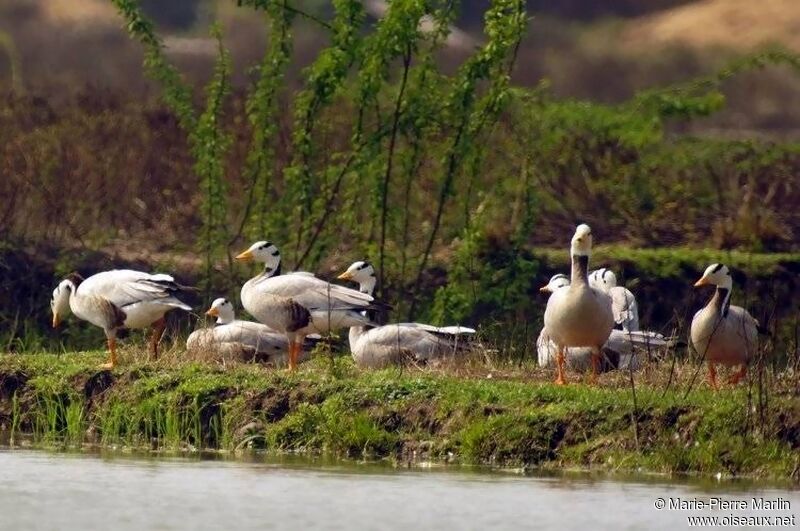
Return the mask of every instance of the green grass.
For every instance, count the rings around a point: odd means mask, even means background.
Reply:
[[[629,391],[621,381],[605,376],[597,387],[580,384],[559,387],[525,373],[525,368],[511,379],[487,379],[484,373],[461,378],[449,373],[412,370],[358,371],[348,359],[336,359],[333,371],[329,359],[315,359],[293,374],[252,365],[214,366],[195,363],[128,363],[109,373],[95,369],[105,356],[102,352],[61,355],[0,355],[0,423],[43,444],[78,445],[84,443],[154,449],[221,450],[261,449],[274,452],[299,451],[358,458],[425,459],[500,466],[553,468],[572,467],[676,473],[716,474],[799,480],[800,454],[797,447],[800,430],[800,401],[789,392],[773,391],[763,415],[757,413],[757,390],[743,387],[713,392],[700,384],[688,392],[683,384],[666,390],[655,384],[638,384],[636,409]]]

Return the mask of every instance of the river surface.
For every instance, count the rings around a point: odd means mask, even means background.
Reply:
[[[533,476],[503,472],[472,471],[463,468],[397,469],[387,466],[300,460],[211,460],[180,458],[139,458],[118,454],[70,454],[0,448],[0,529],[17,531],[30,529],[53,530],[294,529],[471,529],[489,531],[504,529],[679,529],[688,527],[687,516],[800,516],[800,492],[750,483],[728,482],[668,482],[662,479],[626,481],[593,478],[586,475]],[[753,498],[776,501],[782,508],[769,510],[655,509],[658,500],[743,502],[752,505]]]

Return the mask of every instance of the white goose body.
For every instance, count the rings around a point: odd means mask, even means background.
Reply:
[[[662,334],[650,331],[630,331],[613,329],[603,347],[603,351],[608,354],[605,359],[605,369],[637,369],[639,364],[636,350],[646,350],[674,346],[674,340],[665,338]],[[537,356],[539,366],[550,367],[555,364],[558,347],[551,339],[545,327],[542,327],[537,342]],[[588,347],[567,347],[566,352],[566,363],[569,368],[578,371],[584,371],[591,368],[591,361],[592,349]],[[569,286],[569,278],[561,273],[552,277],[547,285],[541,288],[540,291],[554,293]]]
[[[758,352],[758,341],[759,323],[744,308],[730,304],[732,281],[731,275],[727,267],[721,264],[712,264],[706,270],[700,280],[696,281],[695,286],[712,285],[716,286],[714,294],[705,307],[695,314],[692,321],[690,331],[691,342],[697,354],[709,364],[709,380],[713,388],[717,386],[714,364],[729,366],[741,365],[741,371],[732,378],[733,383],[737,382],[746,374],[746,366]]]
[[[588,265],[592,242],[591,230],[587,225],[583,224],[578,226],[571,242],[571,251],[572,265],[570,286],[558,290],[549,297],[544,316],[544,325],[550,337],[559,349],[557,357],[557,384],[566,383],[562,372],[567,348],[574,347],[588,347],[592,349],[593,373],[598,373],[602,346],[607,340],[614,326],[611,298],[605,293],[590,286],[588,280]]]
[[[76,279],[67,279],[69,287],[69,307],[77,317],[104,329],[123,328],[138,329],[148,327],[163,316],[167,311],[178,308],[188,311],[192,308],[172,295],[180,289],[171,276],[163,274],[150,274],[133,270],[113,270],[93,275],[81,282]],[[124,316],[115,315],[109,304],[124,313]],[[119,318],[123,320],[119,323],[111,323]]]
[[[550,335],[556,343],[565,347],[586,347],[603,345],[609,336],[613,327],[613,317],[611,311],[611,301],[607,295],[586,285],[577,284],[554,294],[549,300],[544,319],[545,325]]]
[[[371,295],[324,281],[307,272],[298,272],[280,275],[280,251],[268,241],[259,241],[238,255],[236,260],[255,260],[265,263],[264,272],[246,282],[242,287],[241,296],[243,307],[260,322],[285,335],[290,345],[290,369],[294,369],[304,338],[310,334],[322,334],[341,328],[369,324],[371,320],[360,312],[378,307]]]
[[[164,326],[163,320],[165,313],[175,308],[190,311],[191,307],[179,300],[175,295],[182,289],[169,274],[150,274],[133,270],[113,270],[95,274],[85,280],[76,275],[72,275],[63,280],[54,291],[51,305],[53,312],[53,325],[57,326],[61,318],[72,312],[79,318],[103,329],[109,342],[109,348],[114,351],[117,330],[123,328],[139,329],[154,325],[154,334],[151,343],[152,350],[157,354],[157,343]],[[112,358],[110,366],[115,365]]]
[[[216,325],[211,328],[202,328],[191,333],[187,340],[187,350],[214,350],[224,354],[230,353],[251,359],[260,360],[275,364],[286,364],[289,342],[285,335],[277,332],[263,324],[250,321],[235,319],[235,313],[231,302],[223,298],[217,298],[205,314],[217,317]],[[312,347],[314,342],[308,341],[306,347]],[[302,356],[298,361],[303,361],[306,356]]]
[[[150,274],[133,270],[113,270],[96,274],[81,282],[77,289],[76,296],[70,297],[70,305],[77,316],[98,326],[103,326],[92,320],[97,318],[97,313],[92,310],[97,307],[97,298],[110,302],[125,313],[124,327],[134,329],[146,328],[164,316],[166,312],[176,308],[191,311],[190,307],[172,295],[180,290],[172,276],[164,274]],[[86,305],[85,302],[95,297],[95,304]]]
[[[474,329],[463,327],[438,327],[417,323],[398,323],[369,328],[364,326],[350,327],[349,340],[351,352],[358,366],[368,368],[380,368],[409,362],[420,363],[440,362],[451,356],[455,356],[470,345],[466,336],[476,333]]]
[[[305,333],[325,333],[342,328],[370,323],[360,312],[361,308],[366,309],[374,299],[355,290],[329,283],[314,276],[310,273],[298,272],[268,277],[256,277],[245,283],[241,291],[242,304],[247,311],[261,322],[276,330],[284,329],[297,317],[296,312],[291,310],[290,300],[308,310],[310,321],[301,329]]]
[[[712,306],[716,304],[715,298],[722,298],[716,293],[709,305],[697,312],[692,320],[691,333],[692,342],[697,352],[701,356],[705,353],[705,360],[728,366],[732,366],[747,363],[753,358],[758,348],[757,322],[744,308],[731,305],[728,309],[727,315],[723,315],[721,310]]]
[[[470,336],[475,333],[475,329],[458,326],[438,327],[431,325],[413,322],[409,323],[397,323],[371,327],[362,325],[350,327],[349,340],[351,352],[358,366],[368,368],[381,368],[408,362],[421,363],[437,363],[466,350],[471,346]],[[338,277],[343,280],[358,281],[360,292],[372,295],[376,281],[374,267],[365,261],[357,261]]]

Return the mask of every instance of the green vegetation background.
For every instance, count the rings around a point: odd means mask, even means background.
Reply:
[[[459,17],[459,4],[451,2],[396,1],[381,22],[367,17],[360,2],[338,0],[328,10],[309,5],[310,18],[275,1],[241,1],[267,29],[264,53],[256,66],[234,64],[220,25],[212,28],[215,64],[210,76],[185,75],[160,45],[159,33],[135,1],[112,1],[144,54],[144,70],[154,82],[146,94],[89,85],[64,91],[7,89],[0,103],[0,271],[0,339],[6,351],[94,347],[100,334],[77,325],[56,336],[48,327],[48,296],[60,275],[126,265],[176,272],[183,281],[201,286],[198,309],[219,293],[236,298],[239,284],[253,272],[233,267],[231,256],[256,239],[270,239],[281,247],[287,269],[304,268],[330,277],[356,259],[368,258],[380,267],[380,295],[394,305],[396,316],[482,325],[484,335],[512,360],[528,359],[544,302],[536,290],[552,273],[566,270],[566,242],[576,222],[590,222],[600,246],[593,265],[609,265],[638,294],[646,327],[681,333],[704,296],[690,289],[691,280],[711,261],[724,261],[735,267],[736,298],[774,331],[777,359],[790,362],[797,357],[800,143],[744,133],[733,139],[686,133],[724,109],[731,80],[780,69],[796,77],[798,56],[778,47],[736,59],[712,74],[668,86],[642,90],[614,104],[558,96],[544,80],[531,88],[515,83],[530,26],[524,2],[492,1],[482,20]],[[445,48],[446,25],[456,20],[484,33],[456,69]],[[325,38],[323,47],[310,59],[296,56],[310,27]],[[419,32],[419,20],[428,14],[441,30]],[[187,319],[174,326],[193,327]]]

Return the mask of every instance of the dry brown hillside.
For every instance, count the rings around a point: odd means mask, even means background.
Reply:
[[[796,51],[800,51],[800,0],[703,0],[666,10],[630,21],[623,37],[625,42],[638,48],[669,44],[686,45],[697,49],[717,46],[739,50],[746,50],[767,43],[779,43]]]
[[[44,2],[40,1],[31,3],[37,7],[48,22],[64,24],[88,24],[105,23],[121,25],[123,21],[117,14],[111,2],[102,0],[48,0]]]

